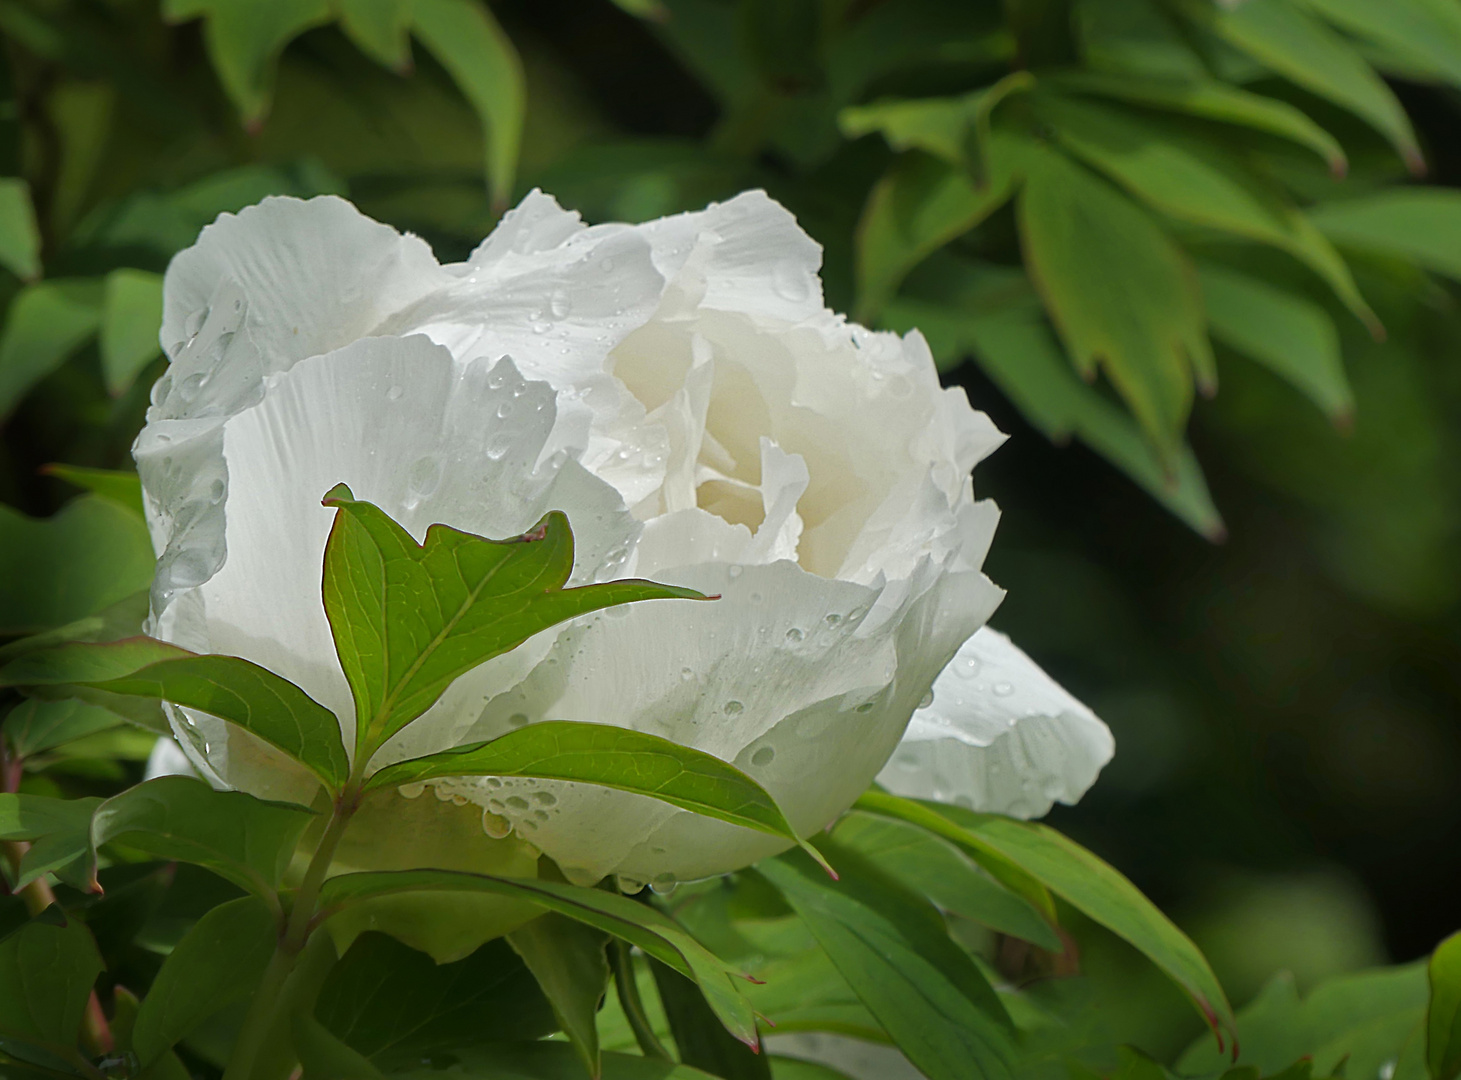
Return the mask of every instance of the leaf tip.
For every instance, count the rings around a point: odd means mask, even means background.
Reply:
[[[352,491],[345,483],[341,482],[333,486],[322,498],[321,505],[328,507],[339,508],[343,503],[355,501]]]
[[[807,841],[798,839],[798,844],[828,875],[834,881],[840,881],[840,877],[822,853]]]

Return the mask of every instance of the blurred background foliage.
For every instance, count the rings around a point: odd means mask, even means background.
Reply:
[[[37,633],[80,620],[135,625],[150,563],[134,493],[88,468],[123,469],[162,361],[157,341],[162,270],[207,222],[269,194],[344,193],[370,215],[426,237],[443,260],[463,258],[518,196],[539,185],[592,221],[649,219],[764,186],[824,245],[827,303],[876,326],[923,329],[945,373],[1013,437],[976,478],[1006,513],[988,570],[1011,594],[996,619],[1115,729],[1119,754],[1088,798],[1055,822],[1124,870],[1195,936],[1240,1004],[1283,968],[1304,988],[1330,975],[1423,955],[1461,920],[1454,883],[1461,813],[1461,315],[1461,152],[1461,3],[1442,0],[618,0],[240,0],[0,0],[0,501],[0,634]],[[1080,935],[1099,1006],[1118,1036],[1172,1060],[1198,1028],[1176,991],[1096,929]],[[63,747],[26,728],[36,785],[90,792],[137,774],[147,744],[97,722],[98,731]]]

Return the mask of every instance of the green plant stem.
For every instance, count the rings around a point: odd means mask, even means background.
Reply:
[[[647,1057],[671,1062],[675,1060],[658,1039],[648,1018],[637,985],[631,947],[624,940],[616,938],[611,944],[610,955],[616,988],[622,1008],[642,1052]]]
[[[251,1080],[265,1043],[277,1026],[280,1012],[286,1001],[285,987],[310,936],[320,891],[341,841],[361,798],[363,761],[335,801],[330,820],[311,860],[282,930],[275,951],[257,988],[224,1073],[224,1080]]]

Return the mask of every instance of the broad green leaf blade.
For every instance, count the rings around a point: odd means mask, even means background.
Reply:
[[[127,390],[152,360],[161,355],[159,332],[162,320],[162,278],[159,274],[125,268],[112,271],[105,280],[99,340],[103,374],[109,393],[117,397]]]
[[[135,471],[94,468],[57,463],[44,466],[42,471],[47,475],[56,477],[68,483],[107,499],[134,512],[145,521],[145,512],[140,477]]]
[[[1078,370],[1089,378],[1101,366],[1161,455],[1174,459],[1192,401],[1193,371],[1211,372],[1212,364],[1195,272],[1181,250],[1144,210],[1102,180],[1053,151],[1032,149],[1026,156],[1026,176],[1017,209],[1026,266]]]
[[[1378,319],[1360,294],[1346,263],[1325,237],[1275,188],[1262,182],[1223,148],[1171,125],[1153,123],[1125,110],[1048,95],[1038,96],[1039,114],[1052,126],[1060,142],[1088,164],[1109,176],[1134,196],[1173,218],[1251,239],[1285,251],[1314,271],[1374,334],[1378,332]]]
[[[724,1080],[771,1080],[768,1058],[731,1036],[720,1023],[695,984],[659,962],[651,960],[650,965],[661,1002],[682,1063],[705,1071]]]
[[[294,1045],[302,1070],[299,1080],[384,1080],[384,1074],[366,1058],[340,1040],[308,1013],[298,1012],[292,1019]]]
[[[14,177],[2,177],[0,181],[0,264],[21,279],[30,280],[40,275],[40,236],[27,181]]]
[[[1451,0],[1388,0],[1381,6],[1363,0],[1302,0],[1306,6],[1340,28],[1377,44],[1411,64],[1432,72],[1454,85],[1461,85],[1461,9]]]
[[[713,755],[649,734],[620,727],[571,721],[543,721],[509,732],[501,737],[386,766],[369,778],[367,790],[445,776],[480,775],[531,777],[593,784],[650,796],[686,810],[801,842],[773,798],[751,777]]]
[[[1088,851],[1047,826],[968,811],[958,807],[904,799],[873,790],[860,798],[855,808],[908,821],[956,843],[976,857],[986,851],[1019,866],[1073,906],[1138,949],[1174,980],[1187,994],[1215,1032],[1221,1047],[1224,1032],[1235,1034],[1233,1013],[1221,986],[1198,948],[1123,875]]]
[[[100,321],[101,285],[99,281],[75,279],[55,279],[27,285],[10,304],[0,336],[0,421],[8,416],[33,385],[52,372],[95,334]]]
[[[450,74],[483,123],[487,148],[486,173],[490,193],[497,208],[505,208],[513,190],[525,114],[526,88],[521,62],[509,38],[481,0],[413,0],[414,33]]]
[[[875,132],[881,134],[891,149],[898,152],[920,150],[956,165],[964,163],[967,141],[971,134],[972,118],[968,96],[945,98],[886,101],[846,108],[838,114],[838,125],[844,136],[852,140]]]
[[[212,64],[246,126],[256,129],[269,109],[275,64],[285,45],[307,29],[327,21],[331,14],[329,0],[164,0],[163,17],[176,22],[206,16],[204,36]]]
[[[206,712],[251,732],[303,763],[336,791],[344,785],[350,768],[336,716],[291,682],[241,658],[213,655],[201,656],[149,638],[133,638],[111,643],[74,644],[28,653],[0,669],[0,685],[39,685],[76,684],[114,696],[160,700]]]
[[[1444,940],[1436,949],[1428,964],[1430,995],[1427,1016],[1427,1064],[1431,1080],[1455,1080],[1461,1073],[1461,932]]]
[[[1199,534],[1217,541],[1226,531],[1194,454],[1184,441],[1171,472],[1166,470],[1130,415],[1076,375],[1044,321],[1018,310],[990,313],[972,313],[921,302],[901,301],[889,312],[888,324],[895,329],[922,328],[937,359],[960,357],[972,352],[981,368],[1032,424],[1056,442],[1074,435],[1126,474]]]
[[[411,62],[409,35],[412,16],[411,0],[338,0],[341,25],[346,33],[361,50],[386,67],[403,72],[409,69]]]
[[[1265,132],[1307,147],[1323,158],[1337,177],[1347,172],[1347,159],[1342,147],[1335,138],[1300,109],[1286,102],[1206,78],[1176,81],[1127,75],[1117,76],[1088,72],[1077,72],[1054,77],[1053,82],[1061,89],[1124,101],[1129,103],[1198,117]]]
[[[422,1058],[486,1042],[539,1038],[555,1029],[554,1015],[529,971],[503,940],[489,942],[461,961],[438,965],[427,955],[378,932],[367,932],[358,938],[325,978],[313,1013],[328,1032],[383,1070],[395,1071],[418,1063]]]
[[[1310,211],[1310,219],[1326,236],[1343,247],[1410,260],[1432,271],[1461,281],[1461,192],[1439,187],[1409,187],[1351,199],[1322,204]]]
[[[573,541],[565,514],[553,511],[525,536],[497,542],[440,525],[430,527],[422,546],[375,505],[356,500],[342,483],[323,500],[338,511],[326,546],[323,589],[325,608],[357,710],[357,748],[367,759],[385,740],[428,709],[456,677],[559,622],[620,603],[653,599],[705,599],[695,591],[631,579],[565,590],[573,562]]]
[[[479,1046],[460,1054],[459,1076],[467,1080],[583,1080],[582,1067],[571,1047],[565,1043],[543,1041]],[[717,1080],[711,1075],[693,1067],[620,1053],[604,1053],[601,1080]],[[399,1074],[404,1080],[438,1080],[440,1073],[434,1070]]]
[[[655,910],[620,895],[537,879],[519,879],[448,871],[420,870],[392,872],[364,872],[341,875],[327,880],[321,891],[321,903],[326,919],[345,905],[379,896],[418,891],[476,891],[521,899],[620,937],[696,981],[726,1028],[744,1041],[753,1042],[758,1038],[750,1005],[731,980],[727,966],[677,924]]]
[[[1199,264],[1198,268],[1212,336],[1266,366],[1301,391],[1337,424],[1348,424],[1354,411],[1353,395],[1344,370],[1338,334],[1328,314],[1316,304],[1244,274],[1213,264]]]
[[[929,255],[979,224],[1012,197],[1014,138],[997,133],[990,141],[988,182],[981,189],[965,169],[919,152],[901,157],[871,191],[857,228],[858,317],[867,321],[875,317],[896,292],[906,275]]]
[[[152,779],[104,802],[96,811],[91,826],[92,849],[113,841],[158,857],[196,863],[267,899],[277,889],[303,831],[316,816],[312,811],[295,805],[261,800],[241,792],[215,791],[202,781],[178,775]]]
[[[947,842],[915,826],[889,818],[854,812],[841,820],[833,832],[833,839],[840,845],[855,851],[904,886],[922,894],[942,910],[979,922],[999,932],[1012,935],[1056,953],[1063,951],[1064,943],[1033,905],[980,871]]]
[[[76,1050],[84,1010],[94,984],[104,965],[86,925],[63,917],[57,922],[46,919],[32,920],[0,941],[0,1049],[29,1059],[24,1049],[32,1047],[62,1062],[85,1067],[86,1061]]]
[[[1390,140],[1412,171],[1424,171],[1424,161],[1411,124],[1402,105],[1381,78],[1342,36],[1289,0],[1254,0],[1236,5],[1189,5],[1222,39],[1298,85],[1360,116]]]
[[[761,862],[756,869],[781,891],[846,979],[905,1055],[931,1080],[966,1080],[970,1077],[1005,1078],[1013,1076],[1014,1044],[1012,1027],[1001,1003],[970,958],[947,936],[941,917],[928,903],[866,865],[851,852],[834,848],[830,853],[844,869],[842,880],[831,883],[802,852]]]
[[[1122,78],[1130,77],[1159,80],[1170,83],[1192,82],[1210,76],[1205,63],[1173,20],[1165,5],[1153,0],[1078,0],[1072,13],[1075,32],[1086,67]]]
[[[82,891],[95,889],[95,867],[91,849],[90,833],[92,817],[104,800],[97,798],[65,799],[29,794],[2,793],[0,797],[0,841],[26,841],[30,846],[20,860],[15,885],[17,890],[47,873],[55,873],[60,880]]]
[[[280,930],[278,915],[256,896],[246,896],[212,908],[200,918],[165,959],[138,1011],[133,1033],[133,1048],[146,1068],[221,1008],[251,997],[274,952]]]
[[[605,949],[608,939],[603,932],[555,912],[548,912],[507,935],[508,943],[528,967],[551,1006],[559,1027],[576,1051],[590,1076],[599,1077],[601,1070],[601,1056],[596,1017],[610,975]]]
[[[82,495],[49,519],[34,519],[0,505],[0,635],[33,634],[72,623],[106,609],[150,587],[156,561],[146,527],[138,516],[108,499]]]
[[[73,699],[51,701],[31,698],[18,705],[4,719],[3,734],[14,757],[24,759],[123,724],[123,718],[103,708]]]

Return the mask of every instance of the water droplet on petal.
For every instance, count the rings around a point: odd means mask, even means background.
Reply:
[[[512,828],[511,823],[505,818],[489,811],[484,811],[482,818],[482,827],[487,836],[493,839],[503,839],[510,835]]]
[[[751,758],[751,764],[758,766],[764,766],[769,764],[774,760],[776,752],[774,748],[770,746],[763,746],[755,751]]]
[[[919,709],[927,709],[934,703],[934,692],[931,688],[922,698],[918,706]]]
[[[727,571],[728,577],[731,579],[735,579],[741,576],[744,568],[739,565],[730,565]]]
[[[785,638],[788,642],[797,643],[802,641],[805,635],[803,630],[796,627],[792,627],[786,631]]]
[[[728,715],[733,716],[738,715],[743,712],[744,708],[743,703],[737,700],[730,700],[725,703],[724,708],[724,712]]]
[[[512,714],[507,718],[507,722],[510,727],[517,728],[525,726],[529,721],[529,717],[525,714],[520,712]]]
[[[506,801],[507,806],[519,810],[524,810],[529,809],[529,802],[523,797],[514,795],[507,798]]]
[[[545,791],[536,791],[533,796],[534,801],[542,806],[549,807],[555,805],[557,801],[556,796],[549,792]]]
[[[692,669],[687,667],[681,669],[681,677],[682,681],[691,681],[694,677],[694,673]]]
[[[561,319],[567,316],[572,308],[571,298],[565,290],[560,289],[554,291],[550,300],[550,311],[555,318]]]
[[[993,693],[998,696],[1003,697],[1009,696],[1013,693],[1014,689],[1011,683],[1002,681],[994,684],[993,688]]]
[[[393,386],[388,389],[386,396],[389,401],[397,401],[404,395],[404,388],[400,386]]]

